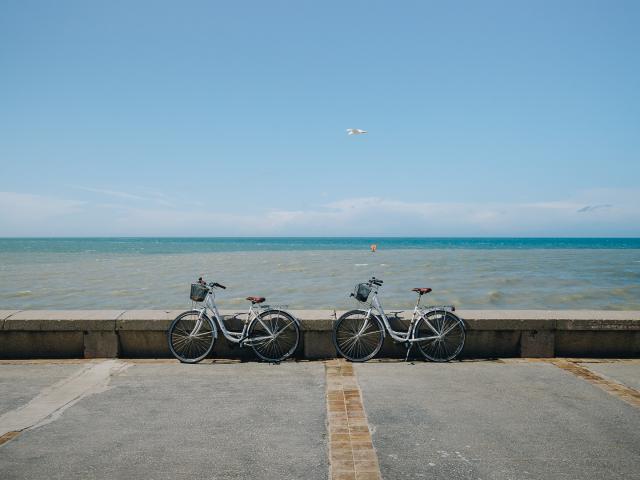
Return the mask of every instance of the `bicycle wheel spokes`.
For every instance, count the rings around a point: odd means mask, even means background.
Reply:
[[[433,311],[420,318],[415,328],[414,332],[415,338],[420,338],[421,340],[416,342],[421,353],[429,360],[441,362],[450,360],[456,357],[460,352],[464,346],[465,336],[464,327],[462,321],[452,313],[445,311]]]
[[[352,361],[365,361],[376,355],[380,349],[384,339],[382,327],[377,319],[372,316],[367,317],[365,311],[351,311],[342,316],[336,323],[334,327],[334,343],[339,354],[344,357]]]
[[[295,319],[285,312],[277,311],[267,311],[260,314],[257,319],[253,321],[248,334],[248,342],[259,357],[266,361],[275,362],[284,360],[293,354],[298,346],[300,334],[299,328]]]
[[[207,317],[203,317],[202,321],[198,322],[199,312],[186,312],[174,320],[169,329],[168,336],[169,346],[175,357],[184,362],[194,363],[203,359],[212,350],[215,339],[212,325]],[[196,331],[199,322],[199,327]]]

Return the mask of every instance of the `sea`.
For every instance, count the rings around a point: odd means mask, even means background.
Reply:
[[[417,238],[395,237],[341,238],[8,238],[0,239],[0,309],[177,309],[190,307],[189,285],[200,277],[223,284],[228,288],[217,293],[216,300],[220,308],[241,310],[247,305],[246,296],[265,296],[268,303],[287,306],[292,309],[354,309],[358,305],[349,295],[357,284],[373,276],[384,280],[379,297],[386,310],[412,308],[417,297],[410,289],[427,286],[434,290],[425,299],[426,304],[452,304],[462,309],[594,309],[640,310],[640,238]]]

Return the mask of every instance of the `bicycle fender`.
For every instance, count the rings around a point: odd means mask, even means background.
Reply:
[[[460,317],[451,310],[450,310],[448,306],[442,306],[440,307],[428,307],[428,309],[420,312],[423,317],[431,313],[443,313],[448,314],[454,317],[460,321],[465,332],[469,329],[466,321]],[[417,326],[417,321],[413,330],[415,330]]]
[[[285,310],[279,309],[269,309],[261,312],[250,322],[252,323],[256,321],[258,316],[263,314],[270,313],[283,313],[288,316],[291,317],[296,324],[300,329],[302,332],[302,326],[300,321],[296,316],[289,312]]]

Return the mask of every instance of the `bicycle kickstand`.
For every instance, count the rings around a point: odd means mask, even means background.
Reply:
[[[414,342],[407,342],[408,346],[407,348],[407,352],[405,358],[405,362],[408,362],[408,360],[410,353],[411,349],[413,346]]]

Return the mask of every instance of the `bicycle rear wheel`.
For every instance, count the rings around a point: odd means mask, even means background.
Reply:
[[[260,359],[269,362],[279,362],[285,360],[295,353],[299,343],[300,337],[300,329],[297,322],[293,316],[286,312],[279,310],[268,310],[261,313],[251,323],[248,330],[248,339],[244,342],[249,344]]]
[[[465,333],[463,321],[452,313],[444,310],[436,310],[427,313],[418,320],[414,329],[414,338],[420,338],[425,340],[415,342],[423,356],[429,360],[437,362],[446,362],[455,358],[462,350],[465,340]]]
[[[367,312],[360,310],[352,310],[341,316],[334,325],[333,338],[334,344],[338,353],[343,357],[354,362],[364,362],[374,357],[379,351],[383,345],[384,335],[383,327],[380,321],[376,316],[372,315],[367,316]]]
[[[179,360],[184,363],[196,363],[202,360],[212,351],[215,342],[216,334],[216,330],[210,318],[199,311],[195,310],[184,312],[174,319],[167,332],[167,339],[171,353]],[[199,329],[195,331],[200,315],[202,316]]]

